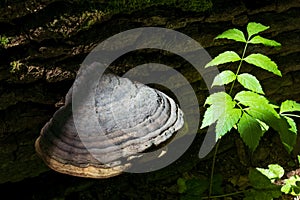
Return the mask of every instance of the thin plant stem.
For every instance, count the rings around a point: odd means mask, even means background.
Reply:
[[[208,199],[210,199],[212,193],[213,185],[214,167],[215,168],[216,157],[219,145],[221,140],[218,140],[217,144],[216,144],[214,153],[213,158],[211,173],[209,186],[209,190]]]
[[[237,76],[241,68],[242,63],[245,55],[248,43],[248,40],[247,40],[243,51],[241,61],[240,59],[239,65],[237,71],[235,75],[235,78],[232,85],[231,86],[229,93],[229,96],[231,94],[234,87],[235,83],[237,79]]]
[[[300,118],[300,116],[299,115],[289,114],[281,114],[284,116],[293,117]]]

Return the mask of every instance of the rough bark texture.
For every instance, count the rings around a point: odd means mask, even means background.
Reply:
[[[119,14],[109,14],[94,10],[92,5],[65,0],[57,1],[46,0],[38,1],[25,0],[27,1],[9,1],[0,8],[0,35],[8,37],[10,42],[0,47],[0,183],[15,182],[31,177],[39,176],[35,180],[37,184],[43,182],[44,178],[42,173],[49,170],[34,151],[34,142],[43,126],[63,103],[64,96],[70,87],[75,77],[80,64],[88,53],[101,41],[115,34],[132,28],[148,26],[156,26],[169,28],[180,31],[198,41],[213,57],[225,50],[241,50],[241,46],[236,43],[212,40],[214,37],[223,31],[234,27],[244,29],[246,24],[251,21],[258,22],[272,27],[263,33],[265,37],[273,39],[283,44],[281,49],[267,48],[260,46],[251,46],[248,51],[262,52],[272,58],[278,65],[284,76],[280,78],[256,68],[244,68],[245,71],[250,71],[258,77],[266,91],[266,95],[275,101],[280,102],[286,99],[300,100],[300,4],[298,0],[257,1],[239,0],[213,1],[213,6],[210,10],[203,12],[190,12],[168,6],[155,6],[131,13]],[[173,66],[189,80],[197,92],[200,104],[203,104],[207,90],[200,77],[183,60],[172,55],[163,55],[152,52],[148,55],[142,52],[131,54],[117,61],[111,71],[120,74],[140,63],[158,61]],[[189,151],[182,160],[175,163],[173,168],[167,168],[159,178],[168,177],[168,173],[173,170],[180,172],[187,171],[198,162],[196,156],[200,144],[195,144],[194,150]],[[54,174],[50,180],[61,179],[71,186],[56,188],[64,191],[65,195],[71,194],[73,190],[82,190],[96,183],[101,187],[109,182],[102,182],[81,180],[80,187],[73,183],[80,179],[66,179],[65,175]],[[111,180],[115,183],[122,180],[118,177]],[[106,192],[112,190],[112,186],[106,185]],[[190,162],[181,166],[190,166],[183,169],[179,165]],[[106,5],[94,4],[95,8]],[[196,154],[189,160],[191,152]],[[125,180],[131,181],[129,176]],[[72,188],[67,191],[63,188]],[[155,173],[151,178],[155,179]]]

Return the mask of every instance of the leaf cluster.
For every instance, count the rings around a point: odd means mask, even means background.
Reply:
[[[300,117],[292,112],[300,112],[300,104],[294,101],[290,100],[285,101],[279,106],[273,104],[263,95],[265,94],[259,81],[254,75],[247,73],[239,73],[243,63],[245,62],[253,66],[267,71],[279,76],[282,76],[277,64],[265,55],[258,53],[253,53],[247,56],[245,53],[249,44],[259,44],[274,47],[281,47],[280,43],[263,37],[257,34],[268,29],[270,27],[254,22],[250,22],[247,26],[247,38],[243,32],[237,29],[230,29],[217,36],[216,39],[228,39],[243,43],[245,45],[242,56],[233,51],[226,51],[220,54],[206,64],[205,68],[232,62],[238,62],[237,71],[225,70],[218,74],[214,79],[211,87],[224,85],[232,83],[229,93],[224,92],[220,92],[212,94],[206,99],[205,105],[209,105],[204,115],[201,127],[201,129],[216,123],[216,138],[219,139],[227,133],[233,128],[237,130],[245,144],[249,147],[251,151],[255,150],[259,143],[260,139],[263,135],[270,127],[279,133],[282,142],[287,150],[291,153],[296,141],[297,129],[294,120],[290,117]],[[239,92],[236,95],[232,96],[231,92],[236,82],[237,82],[246,89]]]
[[[300,196],[300,176],[295,175],[283,180],[283,185],[279,185],[273,184],[277,181],[281,179],[284,175],[285,171],[280,165],[276,164],[270,164],[267,169],[262,168],[250,169],[249,176],[249,180],[253,188],[245,192],[245,200],[273,200],[273,198],[279,198],[281,195],[283,193],[295,196]]]

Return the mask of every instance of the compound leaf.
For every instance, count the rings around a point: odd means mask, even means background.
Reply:
[[[276,112],[271,104],[261,104],[259,105],[250,107],[245,109],[246,112],[253,117],[262,121],[279,133],[282,142],[288,152],[291,152],[295,144],[296,140],[296,132],[297,130],[293,120],[292,119],[285,116],[281,116]]]
[[[246,113],[243,113],[243,114],[239,122],[238,123],[238,132],[239,132],[241,137],[244,142],[249,148],[252,152],[255,150],[259,143],[260,139],[263,135],[263,131],[262,130],[259,122],[254,118]]]
[[[234,28],[235,29],[230,29],[217,36],[215,39],[229,39],[234,40],[240,42],[246,42],[245,36],[244,36],[243,32],[239,30]]]
[[[273,40],[267,39],[260,36],[256,36],[252,38],[249,42],[249,43],[256,44],[262,44],[266,46],[280,47],[281,45],[281,44]]]
[[[252,75],[247,73],[244,73],[239,75],[238,74],[237,79],[238,81],[241,85],[250,90],[261,94],[265,94],[264,93],[261,86],[259,82],[256,78],[256,77]]]
[[[248,23],[247,27],[248,37],[250,38],[251,36],[264,31],[268,29],[269,27],[270,26],[265,26],[259,23],[253,22],[249,22],[251,23]]]
[[[228,70],[224,70],[226,71],[223,71],[215,77],[213,83],[212,82],[212,87],[215,86],[219,86],[227,84],[235,80],[236,76],[235,75],[232,71]]]
[[[295,101],[289,100],[287,100],[283,102],[280,107],[280,113],[289,112],[300,111],[300,104]]]
[[[280,71],[279,71],[276,63],[274,62],[268,57],[264,55],[258,53],[256,54],[252,54],[248,56],[244,59],[247,63],[252,64],[256,66],[271,72],[279,76],[282,76]]]
[[[205,68],[212,66],[218,65],[230,62],[233,62],[241,60],[241,59],[237,53],[233,51],[226,51],[222,53],[217,56],[208,63],[205,66]]]
[[[230,108],[232,109],[227,109],[226,112],[223,113],[218,120],[216,126],[216,133],[217,139],[222,137],[223,136],[232,129],[233,126],[237,123],[241,116],[242,112],[240,109],[234,108]]]

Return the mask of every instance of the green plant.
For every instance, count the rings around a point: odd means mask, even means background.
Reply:
[[[9,42],[9,40],[6,36],[2,35],[4,36],[0,36],[0,45],[4,47],[6,47]]]
[[[217,138],[220,138],[230,131],[233,127],[237,129],[246,145],[254,152],[259,143],[260,139],[270,126],[278,132],[285,147],[290,152],[295,144],[297,131],[295,123],[291,116],[300,117],[289,112],[300,111],[300,104],[290,100],[283,102],[280,107],[270,103],[268,99],[264,96],[264,92],[260,83],[256,77],[248,73],[239,74],[243,62],[247,63],[266,70],[275,74],[275,75],[282,76],[280,71],[275,63],[268,57],[259,53],[255,53],[245,56],[248,44],[262,44],[268,46],[281,46],[278,42],[261,37],[257,34],[269,28],[269,27],[253,22],[248,24],[247,28],[248,36],[247,40],[242,31],[235,29],[228,30],[215,38],[218,39],[224,38],[246,43],[241,58],[235,51],[227,51],[220,54],[207,64],[206,67],[239,61],[236,73],[229,70],[225,70],[215,77],[212,86],[222,85],[232,83],[229,93],[223,92],[214,93],[207,98],[205,104],[210,106],[205,113],[201,128],[208,126],[216,122],[216,130]],[[232,98],[232,91],[237,80],[247,91],[243,90],[239,92]],[[279,113],[275,110],[279,109]]]
[[[257,200],[255,199],[264,200],[270,200],[280,197],[283,193],[288,194],[294,196],[300,196],[300,175],[294,175],[282,180],[283,185],[276,184],[276,180],[277,181],[281,180],[285,172],[281,166],[277,164],[270,164],[267,169],[262,168],[250,169],[249,178],[250,182],[252,186],[252,189],[245,191],[245,200]],[[298,161],[300,165],[300,160],[298,155]]]
[[[201,127],[202,129],[215,123],[216,125],[215,131],[217,140],[221,138],[233,128],[239,133],[243,141],[249,148],[253,152],[257,147],[261,138],[270,127],[279,133],[282,142],[287,151],[291,152],[296,142],[297,130],[295,122],[291,117],[300,117],[292,112],[300,111],[300,105],[294,101],[290,100],[282,102],[280,106],[274,105],[267,99],[258,79],[254,75],[247,73],[240,73],[242,64],[247,63],[254,66],[268,71],[278,76],[282,75],[275,62],[265,55],[258,53],[252,53],[248,55],[246,53],[248,45],[253,44],[260,44],[265,46],[280,47],[281,44],[273,40],[267,39],[257,34],[268,29],[270,27],[254,22],[250,22],[247,26],[247,39],[243,32],[237,29],[230,29],[217,36],[215,39],[228,39],[244,43],[244,48],[241,56],[237,53],[233,51],[226,51],[218,55],[207,64],[205,68],[217,65],[234,62],[239,62],[235,73],[230,70],[224,70],[213,79],[212,87],[215,86],[225,85],[231,83],[230,92],[218,92],[210,95],[205,101],[205,105],[209,105],[204,115]],[[246,89],[234,93],[234,87],[237,82]],[[215,155],[213,159],[212,173],[210,177],[213,177],[215,158],[219,143],[219,141],[216,146]],[[212,187],[212,182],[210,185],[209,197],[211,195]]]
[[[19,71],[20,71],[21,67],[23,64],[24,63],[22,63],[18,60],[16,61],[14,61],[10,62],[11,70],[10,71],[11,73],[15,73]]]

